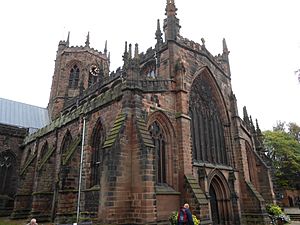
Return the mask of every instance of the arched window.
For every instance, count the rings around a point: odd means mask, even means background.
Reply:
[[[166,172],[166,140],[165,135],[158,122],[154,122],[150,127],[150,132],[155,147],[156,159],[156,169],[156,178],[157,184],[160,184],[167,183]]]
[[[15,189],[13,182],[13,179],[15,179],[16,161],[16,159],[13,153],[9,151],[3,151],[5,152],[0,152],[0,194],[5,194],[12,195]]]
[[[76,88],[78,87],[79,79],[79,75],[80,71],[77,65],[76,64],[71,68],[70,72],[69,81],[69,87],[72,88]]]
[[[102,147],[104,139],[104,135],[105,135],[103,127],[101,122],[100,120],[98,121],[93,133],[92,148],[91,168],[91,186],[99,185],[100,183],[100,167],[103,161],[103,152]]]
[[[47,152],[48,150],[48,145],[47,141],[46,141],[41,150],[40,158],[43,158]]]
[[[70,188],[70,187],[74,188],[75,187],[71,185],[74,184],[74,179],[73,182],[68,182],[70,170],[71,169],[67,166],[62,166],[61,169],[60,173],[61,185],[61,189],[63,189]],[[69,131],[70,130],[68,130],[65,135],[63,139],[63,141],[61,146],[62,160],[61,160],[63,163],[63,159],[65,156],[66,151],[68,150],[72,142],[72,137]]]
[[[220,111],[214,97],[212,88],[207,80],[202,77],[204,76],[198,76],[194,81],[191,89],[190,100],[190,106],[189,110],[191,119],[192,147],[193,151],[193,157],[196,161],[203,162],[207,162],[221,164],[227,164],[227,160],[225,142],[224,128],[221,119]]]
[[[72,142],[72,137],[69,131],[68,130],[66,134],[65,134],[61,148],[61,152],[64,153],[65,153],[67,149],[68,149]]]

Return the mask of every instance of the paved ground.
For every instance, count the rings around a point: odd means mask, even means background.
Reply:
[[[300,225],[300,221],[293,221],[289,224],[292,225]]]

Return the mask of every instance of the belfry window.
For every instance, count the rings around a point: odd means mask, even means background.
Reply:
[[[76,88],[78,87],[79,79],[79,75],[80,71],[77,65],[75,65],[71,68],[70,72],[69,81],[69,88]]]
[[[166,177],[166,139],[162,129],[161,128],[158,122],[154,122],[150,127],[150,132],[155,148],[155,162],[156,162],[155,166],[156,174],[156,178],[157,184],[162,184],[167,182]]]

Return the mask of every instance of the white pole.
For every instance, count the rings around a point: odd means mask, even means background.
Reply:
[[[82,140],[81,148],[80,159],[80,169],[79,176],[78,193],[77,210],[77,217],[76,221],[77,223],[79,222],[80,206],[81,189],[82,175],[83,158],[83,153],[85,137],[85,127],[86,119],[87,118],[83,117],[83,123]]]

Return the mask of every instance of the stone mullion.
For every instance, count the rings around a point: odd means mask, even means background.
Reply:
[[[220,146],[219,157],[220,158],[219,163],[221,163],[222,165],[224,158],[224,148],[225,148],[223,140],[223,133],[222,124],[220,120],[218,118],[218,133]]]
[[[216,141],[214,129],[214,115],[212,114],[210,118],[210,123],[211,137],[212,143],[211,147],[212,153],[212,162],[214,163],[218,162],[216,160],[217,156],[216,151]]]
[[[191,121],[191,127],[192,143],[192,151],[194,159],[198,160],[197,154],[196,150],[197,152],[196,143],[196,136],[197,138],[196,133],[197,135],[195,128],[196,130],[195,121],[196,117],[194,116],[196,116],[195,109],[190,109]]]
[[[201,156],[201,160],[204,161],[205,157],[204,150],[205,152],[205,139],[204,126],[203,113],[201,110],[199,113],[199,119],[200,135],[201,148],[200,152]]]
[[[200,123],[199,117],[198,117],[196,112],[194,110],[193,112],[197,115],[193,115],[193,118],[191,122],[193,124],[195,124],[194,136],[193,139],[195,139],[195,144],[196,142],[195,149],[195,156],[196,160],[200,160],[202,159],[201,152],[201,142],[200,137],[201,133],[200,128],[201,124]]]
[[[220,124],[221,128],[221,142],[223,146],[221,153],[222,153],[222,162],[223,164],[227,164],[226,149],[225,134],[224,128],[222,124]]]
[[[227,150],[225,155],[225,159],[226,163],[233,166],[233,156],[234,158],[232,150],[233,149],[230,135],[231,131],[230,133],[230,128],[229,126],[225,126],[224,128],[225,138],[226,143],[225,141],[226,150]]]
[[[204,125],[205,123],[205,128],[206,132],[205,133],[206,147],[204,151],[205,151],[205,160],[203,161],[208,161],[209,163],[209,157],[211,149],[210,148],[209,132],[208,119],[210,118],[208,117],[208,113],[206,110],[205,115],[205,120]]]
[[[213,120],[214,129],[215,141],[215,145],[216,159],[216,163],[219,163],[220,161],[219,153],[220,151],[220,145],[219,132],[218,127],[217,116],[215,113]]]

